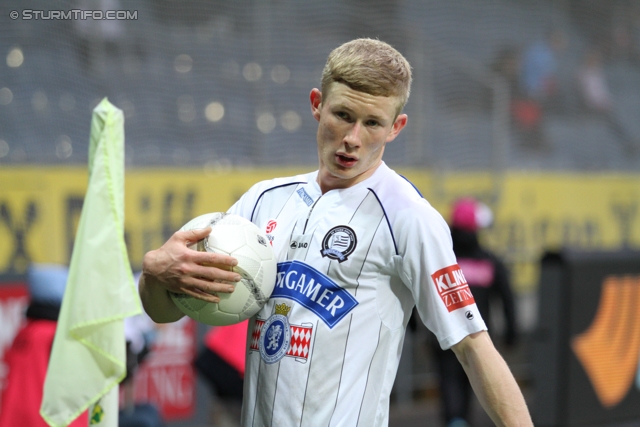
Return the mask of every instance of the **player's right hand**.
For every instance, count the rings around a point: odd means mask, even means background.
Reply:
[[[150,251],[144,256],[142,269],[148,282],[151,277],[154,282],[171,292],[186,294],[195,298],[216,303],[220,301],[217,295],[218,292],[232,293],[235,287],[231,284],[241,280],[241,276],[230,269],[238,264],[236,259],[228,255],[197,251],[188,247],[209,235],[211,228],[206,228],[175,232],[160,248]]]

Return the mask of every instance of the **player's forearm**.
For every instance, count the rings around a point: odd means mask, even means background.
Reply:
[[[462,343],[454,349],[468,376],[472,386],[482,406],[497,426],[533,426],[527,406],[521,391],[507,364],[494,347],[487,333],[483,332],[465,338],[466,342]]]
[[[485,410],[497,426],[533,426],[525,401],[520,389],[506,364],[502,358],[498,358],[495,362],[489,373],[484,373],[492,380],[486,381],[471,380],[472,385],[476,394],[481,402]]]
[[[143,307],[146,312],[153,321],[157,323],[167,323],[176,321],[183,317],[184,313],[176,306],[165,288],[160,285],[154,277],[143,273],[140,278],[139,285],[139,292]]]

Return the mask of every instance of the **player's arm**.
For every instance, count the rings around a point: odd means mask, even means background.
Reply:
[[[505,361],[495,348],[487,332],[482,331],[470,335],[466,337],[452,348],[468,376],[475,393],[486,412],[497,426],[534,426],[521,391]]]
[[[226,255],[192,250],[188,248],[189,245],[207,236],[211,232],[210,227],[200,230],[178,231],[163,245],[158,249],[147,252],[143,259],[142,272],[139,283],[139,291],[143,307],[149,316],[157,323],[164,323],[176,321],[184,315],[180,309],[174,304],[168,292],[181,293],[206,301],[215,303],[220,301],[216,293],[221,292],[232,293],[235,287],[227,282],[239,282],[242,276],[229,270],[238,263],[234,258]]]

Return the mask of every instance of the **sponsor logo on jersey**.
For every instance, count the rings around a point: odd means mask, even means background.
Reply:
[[[283,262],[278,264],[277,281],[271,298],[285,298],[294,300],[320,317],[331,329],[358,304],[357,300],[346,290],[341,287],[328,277],[305,263],[296,260]]]
[[[307,206],[311,206],[312,205],[314,201],[313,200],[307,193],[304,189],[305,188],[301,188],[297,190],[297,193],[303,201]]]
[[[469,305],[475,303],[473,296],[461,269],[457,264],[455,264],[439,270],[431,275],[432,279],[441,298],[449,312]]]
[[[275,220],[269,220],[265,228],[266,236],[269,241],[270,244],[273,245],[274,236],[271,234],[275,229],[277,225],[277,221]]]
[[[327,257],[331,259],[336,260],[341,263],[347,260],[349,255],[355,250],[357,243],[356,233],[349,226],[335,226],[323,237],[321,253],[323,257]]]
[[[256,319],[252,333],[250,348],[251,351],[259,351],[262,359],[269,364],[276,363],[284,357],[294,357],[298,362],[306,363],[310,353],[310,345],[313,332],[313,328],[311,324],[307,325],[290,325],[284,311],[288,312],[291,308],[285,304],[276,304],[276,313],[270,317],[266,321],[262,319]],[[289,330],[285,329],[288,324]]]
[[[277,225],[277,221],[275,220],[269,220],[268,222],[265,230],[268,234],[273,232],[275,229]]]

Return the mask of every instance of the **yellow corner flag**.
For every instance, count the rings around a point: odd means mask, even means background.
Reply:
[[[126,358],[124,328],[124,318],[141,313],[141,307],[135,286],[124,240],[124,114],[105,98],[93,111],[89,151],[89,181],[72,254],[67,285],[63,300],[44,387],[44,393],[40,414],[51,427],[65,427],[91,406],[89,414],[89,425],[104,427],[118,426],[118,411],[117,386],[126,374]]]

